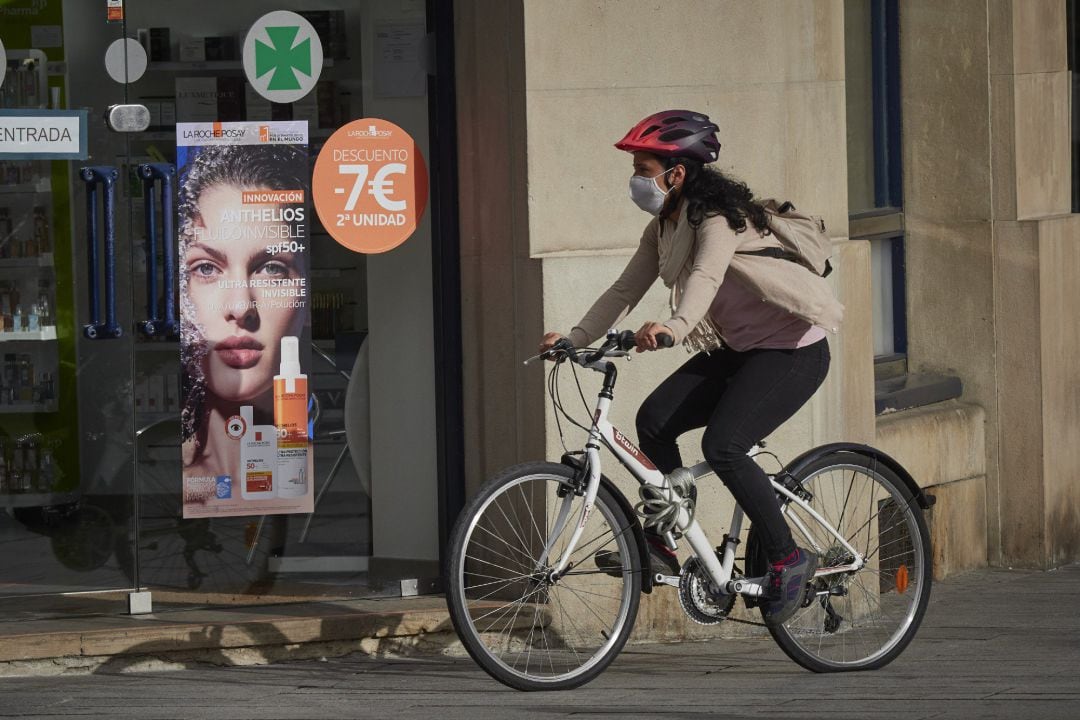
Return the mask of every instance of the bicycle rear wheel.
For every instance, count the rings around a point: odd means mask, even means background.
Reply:
[[[634,534],[635,519],[626,515],[615,498],[602,486],[567,569],[553,582],[550,574],[580,521],[583,499],[569,490],[574,471],[562,464],[530,463],[508,469],[487,483],[463,511],[452,533],[445,572],[448,605],[453,623],[469,655],[492,677],[519,690],[561,690],[579,686],[596,677],[620,652],[634,625],[641,587],[641,560]],[[597,567],[594,556],[600,551],[616,551],[622,567]]]
[[[808,495],[808,504],[826,520],[866,559],[866,566],[855,572],[827,573],[828,569],[851,563],[850,552],[803,508],[788,500],[782,508],[797,545],[818,551],[819,568],[807,604],[783,625],[769,629],[773,637],[786,654],[802,666],[816,672],[828,672],[877,669],[898,657],[917,632],[929,601],[932,569],[929,535],[922,511],[903,482],[888,468],[869,457],[851,453],[833,453],[810,465],[795,478]]]

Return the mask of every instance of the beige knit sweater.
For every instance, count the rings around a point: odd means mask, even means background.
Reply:
[[[705,219],[696,232],[693,266],[678,306],[670,318],[663,321],[678,343],[702,319],[712,303],[721,284],[729,273],[751,292],[796,317],[835,333],[840,329],[844,307],[836,298],[828,282],[797,263],[777,258],[735,254],[737,250],[746,251],[781,246],[772,235],[761,235],[750,224],[745,232],[735,233],[722,215]],[[672,220],[655,218],[646,227],[636,251],[618,279],[602,294],[568,336],[575,346],[582,347],[593,342],[619,323],[637,304],[659,276],[660,244],[671,240],[677,224]]]

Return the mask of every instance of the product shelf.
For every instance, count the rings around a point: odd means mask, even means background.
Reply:
[[[51,184],[49,178],[43,178],[34,183],[27,183],[15,185],[0,185],[0,194],[43,194],[51,192]]]
[[[0,343],[14,342],[39,341],[55,341],[57,337],[55,326],[46,326],[37,331],[0,332]]]
[[[39,507],[45,507],[75,503],[79,500],[79,495],[74,493],[50,493],[30,492],[24,493],[20,492],[14,493],[5,491],[0,493],[0,508]]]
[[[52,403],[17,403],[13,404],[0,404],[0,414],[20,414],[51,413],[57,411],[57,406]]]
[[[0,271],[7,270],[22,269],[40,267],[52,267],[54,260],[52,253],[45,253],[37,256],[24,258],[12,258],[0,259]]]
[[[134,345],[136,352],[159,352],[180,353],[180,343],[177,341],[157,341],[153,342],[147,341],[142,342],[136,342]]]
[[[176,134],[174,130],[151,130],[132,134],[131,138],[136,141],[151,142],[175,142],[176,138]],[[329,138],[336,130],[336,128],[317,128],[309,130],[309,138],[315,140],[324,140]],[[253,120],[250,122],[259,122],[259,120]]]
[[[239,60],[216,60],[214,61],[155,61],[147,63],[147,72],[170,72],[200,70],[243,70],[243,62]],[[335,61],[331,58],[324,58],[323,68],[333,67]]]

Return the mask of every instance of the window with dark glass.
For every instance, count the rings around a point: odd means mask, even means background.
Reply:
[[[873,329],[875,358],[888,359],[906,352],[906,323],[904,290],[903,203],[900,128],[898,9],[896,0],[845,0],[848,161],[849,238],[870,240],[872,252]]]

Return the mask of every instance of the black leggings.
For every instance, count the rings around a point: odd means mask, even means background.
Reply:
[[[636,419],[640,447],[662,472],[667,473],[682,465],[676,438],[693,428],[706,427],[701,447],[706,461],[727,487],[760,533],[770,561],[784,560],[796,547],[765,472],[745,453],[755,444],[768,436],[808,401],[826,377],[830,362],[828,342],[824,339],[799,349],[757,349],[741,352],[725,348],[695,355],[653,391],[640,408]]]

